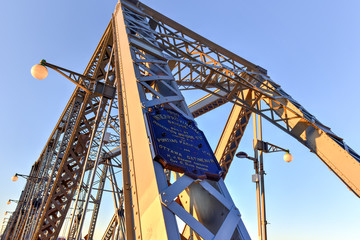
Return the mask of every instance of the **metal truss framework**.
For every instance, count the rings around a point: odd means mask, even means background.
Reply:
[[[215,152],[215,155],[226,175],[252,113],[256,113],[298,140],[318,156],[356,195],[360,195],[360,181],[357,176],[360,169],[360,157],[327,127],[320,122],[267,76],[267,71],[206,39],[139,2],[123,0],[117,4],[113,17],[83,74],[79,74],[48,63],[44,63],[78,85],[38,159],[32,167],[30,174],[36,181],[27,181],[16,208],[7,225],[2,239],[56,239],[61,232],[68,239],[93,239],[104,193],[111,191],[115,212],[101,239],[250,239],[239,212],[232,200],[222,179],[218,181],[191,178],[178,172],[167,171],[157,162],[153,160],[155,156],[154,141],[150,133],[146,115],[158,108],[172,109],[192,122],[195,118],[227,103],[232,103],[233,107]],[[180,90],[202,89],[207,95],[187,107]],[[183,230],[179,231],[178,218],[184,222]],[[262,102],[266,107],[256,108]]]
[[[195,117],[228,102],[256,113],[264,118],[302,143],[319,157],[356,195],[360,197],[360,180],[357,176],[360,169],[360,156],[353,150],[338,136],[327,127],[319,121],[302,106],[266,75],[267,71],[259,66],[255,65],[214,43],[195,33],[143,4],[137,4],[147,16],[149,23],[153,28],[153,32],[162,51],[166,52],[173,75],[181,90],[200,89],[210,94],[192,105]],[[238,138],[232,137],[229,131],[223,134],[220,143],[229,139],[224,149],[232,149]],[[257,110],[254,106],[259,99],[267,106]],[[223,156],[222,161],[227,163],[226,169],[229,165],[229,156]],[[247,90],[252,92],[252,99],[248,99]],[[234,132],[240,129],[234,126]],[[220,144],[216,149],[221,149]],[[248,121],[241,118],[243,122]]]

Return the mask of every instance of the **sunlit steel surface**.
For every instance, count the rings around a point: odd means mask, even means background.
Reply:
[[[296,139],[313,152],[358,196],[360,195],[360,157],[339,137],[307,111],[267,75],[267,71],[195,33],[138,1],[123,1],[117,4],[113,17],[82,75],[49,63],[43,65],[58,72],[78,86],[75,90],[37,161],[33,165],[29,175],[40,181],[27,181],[16,208],[8,222],[2,239],[57,239],[61,230],[66,232],[66,239],[93,238],[103,194],[108,191],[112,193],[115,212],[108,220],[109,224],[101,239],[225,239],[250,239],[239,212],[234,204],[222,178],[218,181],[195,178],[182,173],[179,169],[165,169],[153,159],[157,156],[147,120],[147,113],[158,107],[174,111],[190,121],[228,102],[234,105],[216,150],[215,155],[226,176],[252,112],[267,120]],[[188,107],[180,91],[199,88],[209,94]],[[181,231],[176,222],[176,216],[186,224]],[[263,108],[255,107],[262,102]]]

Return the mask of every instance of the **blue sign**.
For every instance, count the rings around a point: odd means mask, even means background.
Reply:
[[[195,179],[206,179],[219,180],[222,174],[222,170],[217,161],[213,152],[202,131],[198,129],[194,121],[188,120],[180,114],[173,110],[165,109],[155,109],[148,113],[147,116],[153,141],[156,156],[154,160],[160,162],[164,168],[185,174]]]

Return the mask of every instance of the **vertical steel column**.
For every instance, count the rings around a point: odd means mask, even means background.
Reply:
[[[260,169],[259,167],[260,177],[261,201],[262,223],[262,235],[263,240],[267,240],[267,223],[266,216],[265,197],[265,188],[264,177],[265,173],[263,165],[263,151],[261,150],[259,151],[260,159]],[[260,115],[258,115],[258,129],[259,133],[258,138],[261,142],[262,140],[262,120]],[[261,102],[260,100],[257,104],[257,108],[260,112],[261,108]]]
[[[254,167],[255,173],[256,179],[255,177],[256,191],[257,210],[258,230],[258,234],[259,240],[263,240],[262,237],[262,220],[261,201],[260,185],[259,180],[260,182],[259,173],[259,163],[258,159],[259,159],[257,147],[257,141],[258,137],[257,128],[257,117],[256,113],[253,113],[253,132],[254,138],[253,136],[254,156]]]
[[[124,236],[125,234],[123,223],[123,199],[120,194],[119,192],[119,188],[117,184],[115,173],[112,166],[110,166],[109,169],[109,174],[113,196],[115,211],[116,212],[115,214],[117,217],[117,231],[121,231],[121,236]],[[107,161],[110,163],[110,160]]]
[[[265,200],[265,192],[264,177],[265,173],[263,165],[263,151],[258,148],[258,142],[262,140],[262,120],[260,115],[253,113],[254,131],[254,151],[255,157],[254,165],[256,177],[256,187],[257,203],[258,221],[258,225],[259,239],[263,240],[267,240],[267,226]],[[260,111],[261,109],[261,103],[260,101],[256,103],[256,109]]]
[[[123,172],[123,188],[124,200],[125,216],[125,220],[126,238],[130,240],[135,240],[134,225],[134,218],[132,208],[132,204],[131,189],[129,160],[127,151],[127,135],[125,119],[126,114],[124,107],[123,100],[125,97],[125,91],[122,86],[123,80],[122,81],[121,71],[125,71],[120,62],[120,53],[118,48],[116,47],[115,54],[116,55],[115,62],[116,67],[115,68],[116,73],[117,91],[119,111],[119,116],[121,147],[122,168]],[[114,39],[116,46],[118,46],[119,45],[119,41],[114,33]],[[115,22],[115,18],[113,14],[113,20],[114,32],[117,28]],[[109,226],[109,231],[113,232],[113,227]],[[107,239],[108,235],[107,233],[102,239]]]
[[[77,234],[75,239],[81,239],[81,233],[86,214],[87,208],[91,193],[91,191],[94,181],[98,165],[101,158],[101,154],[103,145],[103,142],[109,121],[110,114],[112,109],[113,99],[111,99],[108,103],[108,99],[102,97],[99,106],[105,106],[109,103],[108,108],[104,126],[101,137],[94,165],[92,171],[88,188],[83,209],[81,216],[80,223],[77,230]],[[86,169],[89,157],[91,150],[91,146],[94,140],[95,135],[97,131],[97,125],[101,120],[104,110],[102,107],[99,107],[96,118],[91,138],[87,155],[85,160],[84,167],[82,174],[82,179],[85,174]],[[110,64],[113,57],[114,48],[113,48],[110,55],[109,66]],[[105,77],[105,82],[107,80],[109,73],[110,65],[107,70]],[[83,179],[79,182],[81,183]]]
[[[103,190],[105,186],[105,183],[108,170],[108,164],[104,163],[103,169],[102,170],[102,174],[100,178],[100,183],[99,190],[96,197],[96,201],[91,219],[91,220],[88,232],[88,239],[92,239],[95,231],[95,228],[100,207],[100,203],[102,198]]]
[[[157,179],[154,168],[153,157],[150,148],[149,135],[146,124],[144,93],[137,77],[140,71],[135,64],[134,51],[130,46],[128,28],[125,24],[123,3],[119,2],[116,8],[114,17],[115,21],[118,56],[120,87],[118,96],[122,106],[119,113],[120,116],[123,120],[121,131],[125,135],[125,139],[121,137],[122,145],[126,144],[126,148],[122,149],[124,185],[126,229],[127,239],[158,239],[174,239],[179,238],[179,232],[168,232],[166,225],[176,226],[176,220],[174,214],[165,218],[164,211],[169,211],[163,208],[159,194]],[[143,23],[144,28],[150,28]],[[134,230],[136,236],[132,235]],[[128,183],[131,183],[130,190]],[[131,195],[131,203],[129,198]]]

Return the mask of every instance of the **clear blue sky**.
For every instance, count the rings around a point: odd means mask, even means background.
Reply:
[[[356,151],[360,154],[359,132],[358,89],[360,58],[360,14],[360,2],[356,0],[339,1],[311,0],[293,1],[282,0],[264,1],[257,0],[189,1],[148,0],[143,2],[198,33],[251,61],[267,69],[270,77],[309,111],[341,137]],[[36,1],[1,1],[0,28],[1,32],[0,47],[2,55],[0,59],[2,87],[0,129],[1,134],[0,143],[0,215],[14,209],[14,205],[6,206],[8,198],[17,199],[24,185],[24,179],[14,183],[9,180],[15,172],[28,174],[31,166],[38,157],[75,86],[54,72],[44,81],[34,80],[30,74],[30,67],[44,58],[53,63],[79,72],[83,71],[111,17],[116,1]],[[289,164],[283,162],[281,152],[265,155],[267,213],[269,222],[268,231],[269,239],[285,240],[346,239],[360,239],[360,201],[317,157],[295,140],[276,128],[264,122],[264,140],[290,149],[295,161]],[[256,239],[257,231],[255,187],[251,180],[253,169],[251,161],[236,160],[229,172],[226,183],[241,213],[252,238]],[[226,106],[198,119],[199,126],[205,133],[214,149],[226,119],[218,117],[230,111],[230,107]],[[252,153],[252,130],[250,125],[238,150]]]

